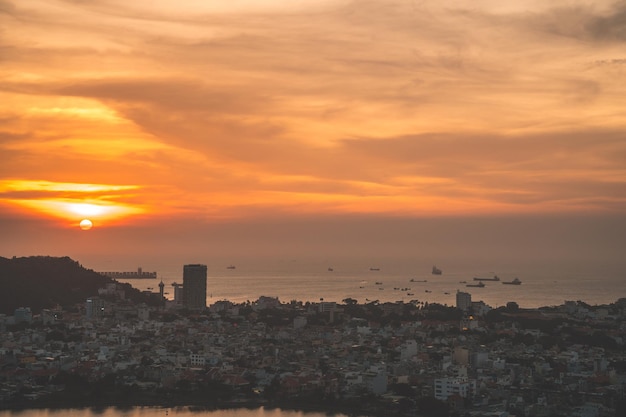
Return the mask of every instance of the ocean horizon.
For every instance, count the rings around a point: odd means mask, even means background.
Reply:
[[[582,301],[591,305],[610,304],[626,296],[626,274],[621,265],[598,263],[561,264],[548,262],[491,264],[486,262],[437,263],[415,260],[381,259],[241,259],[237,261],[224,259],[184,261],[146,262],[132,266],[110,262],[83,265],[97,271],[136,271],[140,266],[144,272],[157,272],[157,279],[138,279],[122,280],[141,290],[158,292],[158,283],[164,281],[166,298],[173,299],[173,283],[182,284],[183,265],[190,263],[206,264],[208,268],[207,287],[207,306],[224,299],[237,303],[256,300],[262,296],[277,297],[282,303],[294,300],[306,302],[331,301],[341,302],[348,297],[362,303],[373,302],[422,302],[455,305],[457,291],[470,292],[473,301],[482,301],[495,308],[513,301],[526,308],[560,305],[567,301]],[[500,281],[486,281],[483,288],[469,287],[474,277],[491,278],[497,275]],[[501,284],[516,278],[522,281],[522,285],[505,285]],[[433,265],[443,270],[441,275],[432,274]]]

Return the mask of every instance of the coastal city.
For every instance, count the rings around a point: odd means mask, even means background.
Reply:
[[[0,417],[626,417],[626,0],[296,0],[0,0]]]
[[[146,302],[131,301],[124,286],[114,280],[77,305],[31,311],[28,305],[16,309],[13,315],[0,315],[0,408],[143,405],[170,407],[183,405],[212,408],[262,406],[366,415],[431,416],[560,416],[591,417],[619,416],[624,414],[626,379],[626,298],[607,305],[588,305],[581,301],[567,301],[559,306],[523,310],[513,301],[494,309],[464,290],[456,292],[456,306],[419,302],[372,302],[361,304],[349,297],[341,302],[284,300],[268,295],[242,304],[221,300],[206,306],[207,274],[205,264],[184,265],[183,283],[177,286],[174,300],[164,298],[162,281],[158,292],[147,294]]]

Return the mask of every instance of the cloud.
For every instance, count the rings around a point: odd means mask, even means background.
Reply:
[[[0,75],[0,102],[0,117],[6,120],[0,142],[9,161],[0,169],[3,175],[74,183],[87,174],[90,182],[142,184],[147,200],[157,201],[157,189],[172,196],[166,205],[190,212],[196,207],[208,207],[205,212],[288,210],[411,212],[440,205],[498,210],[570,207],[619,207],[624,197],[620,190],[624,149],[620,139],[624,124],[621,99],[626,91],[619,81],[620,66],[592,64],[617,60],[621,9],[600,4],[566,6],[566,2],[511,4],[482,0],[469,7],[464,2],[328,1],[320,9],[305,1],[287,14],[274,2],[239,10],[234,2],[214,7],[203,1],[180,8],[169,2],[156,2],[150,7],[110,0],[93,2],[63,1],[54,9],[38,2],[20,3],[12,12],[18,19],[2,17],[8,36],[2,38],[7,68]]]
[[[556,7],[544,13],[532,15],[532,20],[543,27],[549,33],[587,41],[620,43],[626,40],[626,7],[620,2],[615,2],[611,7],[599,11],[595,8],[588,6],[580,6],[572,5],[565,7]]]
[[[58,94],[94,98],[104,101],[113,101],[119,103],[126,103],[131,106],[135,103],[148,104],[179,112],[195,111],[200,110],[211,113],[245,114],[257,110],[263,103],[267,104],[268,98],[251,91],[243,91],[235,86],[206,85],[198,80],[170,79],[149,80],[139,79],[121,80],[96,80],[59,87],[53,90]]]
[[[626,174],[623,168],[623,157],[625,150],[622,131],[590,132],[567,132],[512,136],[424,135],[395,138],[348,140],[344,141],[345,155],[360,155],[367,158],[370,166],[394,166],[393,172],[450,179],[448,184],[432,184],[427,191],[430,195],[480,197],[504,203],[521,204],[563,201],[579,202],[587,199],[590,206],[602,206],[605,197],[622,204],[626,201],[626,195],[623,191]]]
[[[104,219],[111,220],[138,214],[144,211],[141,206],[127,201],[128,193],[136,193],[140,187],[131,185],[92,184],[86,183],[63,183],[40,180],[11,179],[0,181],[0,204],[19,206],[55,217],[72,220],[88,217],[99,220]]]
[[[28,134],[12,132],[0,131],[0,145],[8,143],[13,143],[21,141],[29,138]],[[11,123],[15,121],[15,118],[0,118],[0,125],[6,125]]]
[[[72,0],[65,0],[65,3],[78,7],[114,14],[137,16],[148,14],[149,18],[176,18],[183,19],[200,15],[223,15],[236,14],[240,15],[265,13],[282,14],[289,14],[301,12],[316,13],[348,2],[344,0],[303,0],[286,4],[278,1],[234,0],[227,2],[210,2],[195,0],[188,1],[182,9],[180,5],[167,0],[160,0],[152,1],[147,9],[143,4],[135,4],[117,0],[100,0],[94,1]]]
[[[391,206],[392,196],[403,195],[412,198],[426,195],[463,201],[479,200],[516,206],[529,206],[547,204],[598,207],[609,200],[616,204],[624,198],[619,180],[611,184],[610,176],[625,174],[614,157],[624,151],[621,131],[564,131],[502,135],[497,133],[445,132],[372,138],[365,136],[342,138],[338,135],[329,145],[324,146],[298,138],[290,127],[289,119],[279,117],[280,100],[266,100],[263,94],[243,95],[245,89],[229,89],[192,80],[165,79],[148,81],[127,79],[100,81],[52,87],[58,93],[102,100],[155,137],[171,145],[197,152],[208,158],[196,166],[180,166],[180,172],[193,173],[194,180],[188,192],[204,183],[213,190],[241,189],[257,193],[290,193],[294,199],[296,194],[326,196],[339,202],[351,196],[388,197]],[[396,179],[408,177],[431,179],[425,182],[408,185]],[[583,83],[581,91],[595,96],[594,87]]]
[[[621,3],[616,3],[616,8],[610,14],[603,16],[598,16],[591,18],[586,28],[594,39],[621,42],[626,41],[626,7]]]
[[[6,14],[10,16],[14,16],[16,13],[16,8],[14,4],[10,1],[6,0],[0,0],[0,14]]]

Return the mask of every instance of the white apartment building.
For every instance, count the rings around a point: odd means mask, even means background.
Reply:
[[[434,395],[436,399],[444,401],[450,396],[456,394],[464,398],[467,398],[476,392],[476,381],[465,378],[440,378],[435,380],[434,385]]]
[[[190,367],[203,367],[205,366],[206,360],[204,354],[200,354],[192,353],[190,355]]]

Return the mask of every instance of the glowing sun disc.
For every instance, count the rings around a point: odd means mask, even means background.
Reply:
[[[83,219],[80,223],[79,225],[82,230],[88,230],[92,228],[93,226],[93,224],[91,220],[87,219]]]

